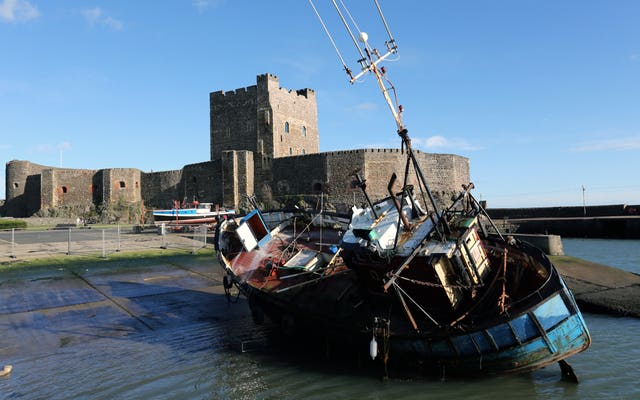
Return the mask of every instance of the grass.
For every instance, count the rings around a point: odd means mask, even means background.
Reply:
[[[109,254],[108,258],[104,258],[98,255],[56,256],[26,260],[7,262],[0,264],[0,274],[19,271],[32,271],[41,269],[62,268],[72,270],[79,268],[85,269],[89,267],[106,267],[112,269],[126,268],[153,265],[157,265],[158,263],[175,262],[182,260],[205,262],[215,262],[214,253],[212,249],[201,249],[194,255],[190,251],[178,249],[152,249],[139,251]]]
[[[26,221],[22,220],[14,219],[8,219],[0,218],[0,229],[8,229],[17,228],[22,229],[27,228],[27,224]]]

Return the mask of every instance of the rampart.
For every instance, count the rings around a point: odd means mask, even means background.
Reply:
[[[323,193],[328,194],[328,199],[336,205],[340,211],[346,211],[345,207],[355,204],[362,204],[365,200],[361,190],[352,186],[353,174],[358,170],[362,179],[367,180],[367,192],[373,201],[388,196],[387,188],[391,175],[395,172],[399,178],[403,176],[406,162],[406,154],[398,149],[360,149],[322,153],[311,155],[280,158],[274,161],[274,178],[272,190],[275,198],[286,196],[290,193],[316,195]],[[459,193],[462,185],[469,182],[469,160],[464,157],[448,154],[435,154],[416,152],[416,157],[434,195],[440,206],[448,206],[452,197]],[[394,187],[399,192],[402,183],[399,179]],[[408,184],[417,185],[414,174]]]
[[[352,186],[353,171],[358,171],[367,182],[369,196],[374,200],[388,196],[387,187],[391,173],[403,176],[407,155],[398,149],[361,149],[320,153],[315,91],[307,88],[292,90],[281,87],[277,76],[270,74],[257,75],[255,85],[228,91],[210,92],[210,150],[211,160],[185,166],[178,170],[145,173],[135,168],[112,168],[96,170],[54,168],[17,160],[7,163],[7,189],[6,214],[10,216],[30,216],[41,210],[59,207],[87,208],[116,202],[133,203],[144,201],[146,208],[168,208],[177,200],[208,202],[234,208],[244,207],[246,196],[254,195],[272,205],[283,202],[288,196],[326,194],[335,207],[347,212],[350,205],[364,203],[362,191]],[[469,180],[469,159],[451,154],[433,154],[414,151],[436,200],[445,205]],[[402,182],[398,181],[395,188],[400,191]],[[415,180],[407,183],[416,185]]]

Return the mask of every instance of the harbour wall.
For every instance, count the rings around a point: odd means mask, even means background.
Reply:
[[[501,230],[507,233],[530,234],[551,234],[566,237],[631,239],[640,238],[640,205],[609,205],[582,207],[564,207],[497,209],[487,209],[488,213]]]

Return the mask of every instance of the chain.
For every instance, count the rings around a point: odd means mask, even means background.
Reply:
[[[415,284],[432,287],[441,288],[453,288],[464,289],[471,290],[485,286],[483,284],[475,285],[446,285],[438,284],[430,282],[421,281],[400,276],[398,278]]]

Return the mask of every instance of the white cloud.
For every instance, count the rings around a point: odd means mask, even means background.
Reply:
[[[38,9],[26,0],[4,0],[0,5],[0,19],[9,22],[25,22],[36,18],[40,16],[40,13]]]
[[[640,135],[627,137],[601,140],[586,142],[570,149],[570,151],[577,152],[588,152],[613,151],[640,150]]]
[[[441,150],[460,151],[460,150],[467,151],[475,151],[483,149],[481,147],[470,143],[464,139],[456,138],[447,138],[439,135],[435,135],[425,138],[412,138],[412,143],[414,147],[427,151]]]
[[[122,22],[111,17],[107,17],[102,21],[103,25],[107,26],[112,29],[115,30],[119,31],[123,29],[124,25]]]
[[[223,0],[192,0],[192,5],[197,9],[199,13],[203,13],[206,9],[210,8],[214,8],[222,4]]]
[[[105,15],[103,11],[100,7],[94,7],[81,10],[81,13],[84,17],[87,23],[91,26],[100,25],[105,26],[113,30],[118,31],[122,30],[124,27],[124,23],[110,16]]]
[[[352,107],[353,110],[362,112],[369,111],[374,111],[378,109],[378,105],[375,103],[370,102],[366,102],[364,103],[360,103]]]
[[[93,7],[95,8],[85,9],[81,10],[81,12],[88,24],[92,26],[98,21],[102,14],[102,10],[98,7]]]
[[[58,144],[57,147],[60,150],[68,150],[72,149],[72,146],[70,142],[66,141],[65,141]]]
[[[55,145],[43,143],[29,149],[29,153],[43,153],[47,154],[50,153],[54,153],[62,151],[71,150],[73,145],[68,141],[64,141],[59,143]]]

